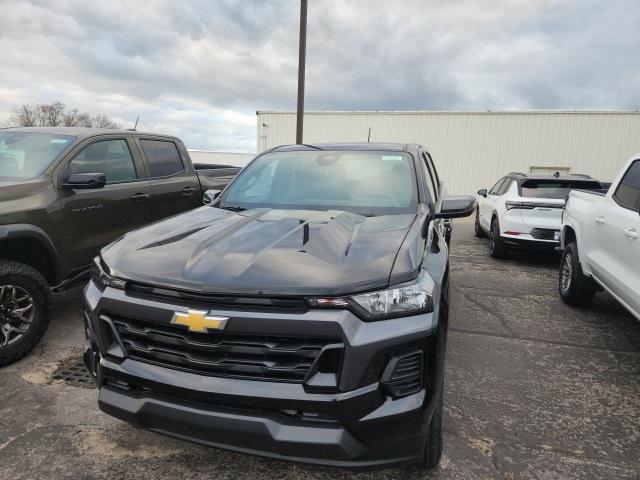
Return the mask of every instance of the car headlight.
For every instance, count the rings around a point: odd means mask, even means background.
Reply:
[[[434,279],[424,270],[415,282],[399,285],[389,289],[360,294],[348,297],[330,298],[312,298],[308,300],[312,307],[337,308],[349,308],[366,320],[378,320],[429,312],[433,312],[433,294],[435,286]]]
[[[118,278],[113,277],[103,270],[100,257],[96,257],[92,263],[90,269],[90,278],[100,290],[104,290],[107,286],[120,289],[125,289],[126,285],[126,281]]]

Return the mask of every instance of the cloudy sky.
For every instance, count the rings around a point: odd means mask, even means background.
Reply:
[[[0,0],[0,126],[7,120],[14,105],[57,101],[93,113],[105,113],[129,128],[140,114],[142,129],[180,135],[189,148],[232,151],[255,151],[256,109],[295,110],[299,0],[153,0],[142,2],[111,0]],[[640,109],[640,4],[639,0],[310,0],[306,108],[316,110],[383,110]]]

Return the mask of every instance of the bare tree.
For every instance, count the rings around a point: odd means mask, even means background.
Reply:
[[[59,102],[55,102],[50,104],[41,104],[29,105],[25,104],[12,108],[12,114],[9,119],[8,126],[17,127],[50,126],[83,127],[87,127],[117,129],[122,127],[106,115],[101,113],[94,116],[86,112],[81,112],[77,109],[67,109],[66,105]]]
[[[73,110],[69,110],[65,113],[64,120],[64,126],[69,127],[84,127],[91,126],[90,124],[91,118],[89,114],[84,112],[80,112],[74,108]]]
[[[48,104],[44,104],[36,105],[36,113],[38,124],[37,126],[57,126],[62,123],[64,116],[65,106],[59,102]]]
[[[26,104],[21,106],[12,108],[12,114],[8,122],[8,126],[19,126],[32,127],[37,125],[36,120],[36,110]]]
[[[120,128],[120,125],[107,116],[103,114],[98,114],[91,118],[91,126],[95,128],[99,128],[116,129]]]

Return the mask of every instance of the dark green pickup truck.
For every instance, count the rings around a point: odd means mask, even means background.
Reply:
[[[205,190],[221,190],[240,171],[238,167],[193,165],[182,142],[176,137],[138,132],[79,128],[17,128],[0,130],[0,366],[19,359],[31,350],[42,336],[47,326],[47,311],[49,294],[77,284],[85,279],[92,259],[102,247],[129,231],[139,227],[200,206]]]

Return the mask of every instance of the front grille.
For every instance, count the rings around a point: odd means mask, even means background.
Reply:
[[[124,347],[127,356],[137,360],[206,375],[233,377],[248,379],[299,383],[303,381],[325,345],[342,344],[339,339],[323,338],[287,337],[268,335],[251,335],[226,332],[194,333],[179,325],[152,323],[111,315],[109,316]]]
[[[536,239],[543,240],[556,240],[555,235],[560,230],[538,228],[536,228],[531,231],[531,236]]]

